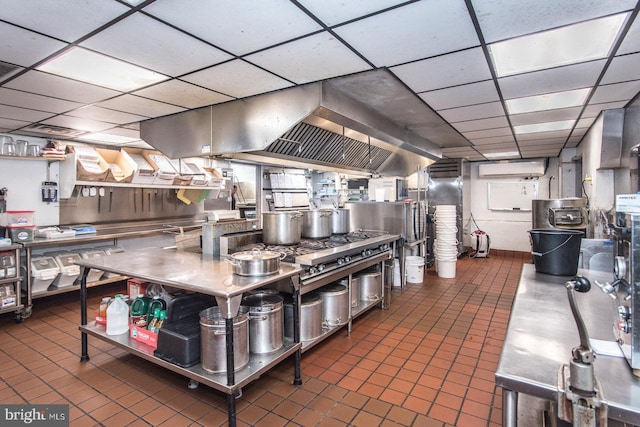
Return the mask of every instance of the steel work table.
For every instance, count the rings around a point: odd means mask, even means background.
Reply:
[[[233,275],[233,265],[218,258],[196,253],[157,248],[147,248],[103,257],[79,260],[76,264],[87,267],[81,285],[81,361],[89,361],[87,335],[91,335],[154,363],[223,392],[227,394],[229,425],[233,427],[236,423],[235,402],[237,392],[245,385],[258,378],[274,366],[290,356],[294,356],[294,385],[301,385],[300,359],[301,355],[301,345],[299,337],[300,265],[281,263],[279,272],[270,276],[250,277]],[[175,288],[214,296],[225,320],[227,373],[210,374],[203,370],[200,364],[186,369],[153,356],[153,348],[130,338],[128,333],[114,336],[106,335],[106,327],[87,320],[87,294],[86,277],[90,267],[144,280],[154,283]],[[286,342],[282,349],[273,353],[257,355],[251,354],[249,364],[245,367],[234,372],[233,339],[233,318],[238,314],[242,296],[245,292],[269,285],[275,285],[283,280],[288,281],[293,294],[294,339]]]
[[[495,376],[495,384],[503,388],[503,426],[517,426],[518,410],[518,392],[550,401],[556,401],[558,392],[558,373],[562,366],[570,362],[572,348],[580,345],[578,330],[571,312],[564,283],[572,278],[537,273],[533,264],[524,264],[514,302],[499,363]],[[634,377],[625,358],[597,355],[594,366],[596,378],[601,382],[602,396],[608,407],[608,418],[640,426],[640,378]],[[575,293],[577,303],[591,339],[613,341],[613,301],[597,287],[594,280],[611,282],[612,274],[586,270],[579,270],[578,274],[590,279],[592,286],[588,293]]]

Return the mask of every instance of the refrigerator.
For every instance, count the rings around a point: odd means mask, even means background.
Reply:
[[[347,202],[344,207],[350,210],[350,231],[365,230],[381,230],[400,236],[400,240],[396,246],[400,267],[401,287],[405,286],[405,253],[413,254],[415,252],[422,256],[426,256],[427,222],[427,202],[423,201],[400,202],[377,202],[367,201]]]

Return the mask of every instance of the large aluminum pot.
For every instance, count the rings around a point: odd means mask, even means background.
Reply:
[[[226,320],[221,313],[219,307],[215,306],[206,309],[200,312],[201,347],[200,348],[202,369],[209,373],[215,373],[226,372],[227,368],[226,359]],[[238,315],[233,318],[233,340],[234,362],[234,371],[238,371],[248,365],[249,359],[249,353],[248,308],[241,306]]]
[[[347,286],[335,283],[320,288],[317,292],[321,296],[323,303],[323,328],[328,329],[347,323],[349,319],[350,307],[350,304]]]
[[[287,254],[271,251],[263,251],[256,249],[252,249],[254,250],[238,252],[231,255],[231,259],[226,260],[232,264],[234,274],[242,276],[265,276],[277,273],[280,267],[280,260],[284,258]]]
[[[266,212],[262,213],[263,231],[262,239],[264,244],[279,245],[293,245],[299,243],[301,238],[302,224],[302,214],[297,211],[284,211],[282,212]]]
[[[265,294],[263,295],[250,295],[242,299],[242,305],[249,307],[249,347],[251,353],[262,354],[271,353],[283,347],[284,329],[283,302],[284,298],[279,295],[273,295]]]
[[[350,212],[349,209],[337,208],[333,209],[332,216],[332,234],[344,234],[349,233],[350,229],[350,215],[349,217]]]
[[[317,210],[311,210],[303,212],[302,237],[311,238],[315,239],[320,238],[330,237],[332,233],[332,209],[319,209]]]

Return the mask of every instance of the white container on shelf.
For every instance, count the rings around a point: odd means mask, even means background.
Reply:
[[[31,292],[36,293],[46,291],[51,284],[59,274],[60,270],[54,258],[49,256],[33,256],[31,259],[31,273],[32,277],[31,286]]]
[[[107,309],[106,322],[106,335],[120,335],[128,332],[129,328],[129,305],[123,300],[121,295],[116,295],[114,300],[111,303]]]

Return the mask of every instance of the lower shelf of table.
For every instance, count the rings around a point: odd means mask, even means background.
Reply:
[[[154,356],[154,348],[130,338],[128,333],[117,335],[107,335],[104,326],[91,321],[88,325],[79,325],[80,331],[114,345],[155,364],[228,394],[233,394],[268,371],[272,367],[294,354],[297,350],[301,348],[301,344],[286,340],[281,349],[269,354],[251,354],[248,365],[235,372],[235,384],[227,386],[227,376],[226,372],[211,374],[205,371],[199,363],[191,367],[184,368],[166,361]]]

